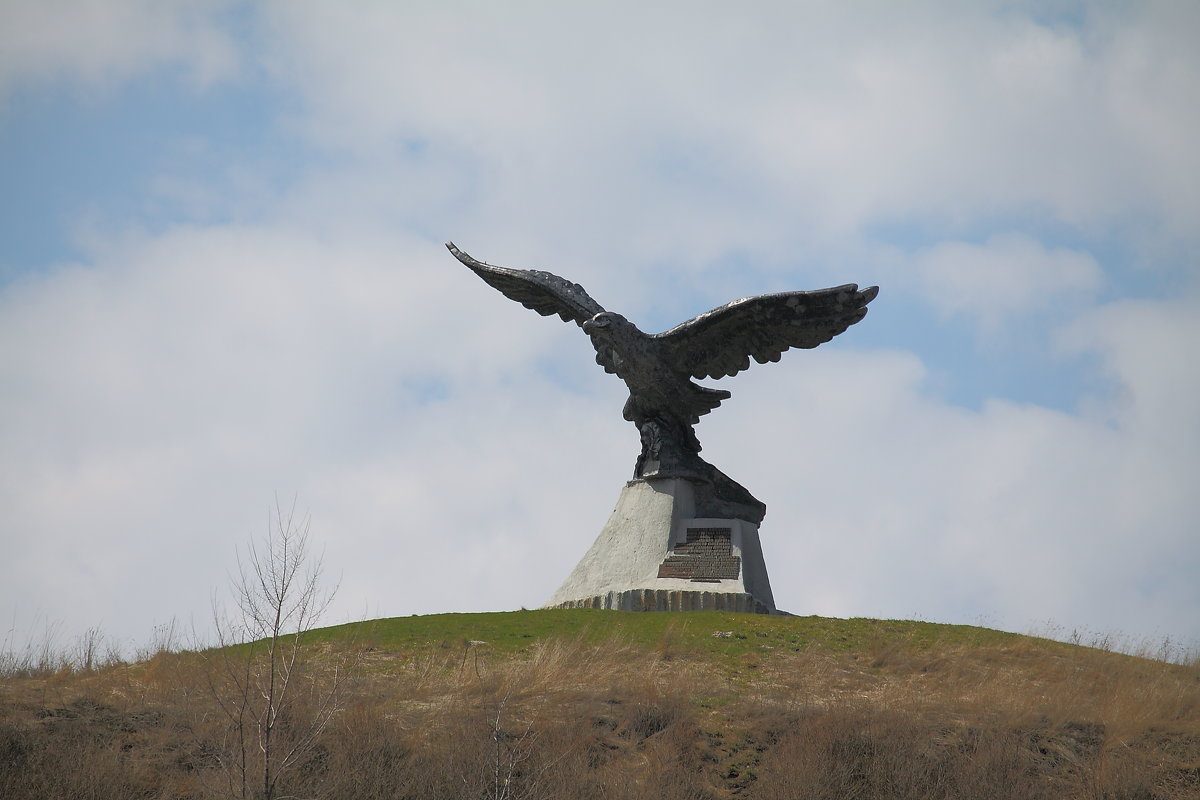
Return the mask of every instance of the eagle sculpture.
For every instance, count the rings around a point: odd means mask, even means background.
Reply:
[[[683,478],[706,486],[707,506],[714,516],[761,517],[766,508],[743,488],[697,455],[702,449],[692,426],[732,395],[728,392],[697,385],[692,379],[729,377],[749,367],[751,358],[759,363],[776,362],[788,348],[815,348],[863,319],[879,287],[860,289],[854,283],[816,291],[798,291],[747,297],[718,307],[659,334],[647,335],[619,314],[604,310],[581,286],[546,271],[505,268],[478,261],[448,241],[447,249],[483,280],[509,298],[545,316],[555,314],[580,326],[595,347],[597,363],[623,380],[630,391],[622,415],[638,427],[642,448],[634,470],[635,478]]]

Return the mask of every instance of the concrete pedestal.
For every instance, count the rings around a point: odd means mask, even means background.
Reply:
[[[776,614],[773,598],[755,523],[741,519],[696,517],[696,483],[685,478],[644,478],[630,481],[622,491],[612,515],[587,553],[546,605],[551,608],[585,607],[630,610],[729,610]]]

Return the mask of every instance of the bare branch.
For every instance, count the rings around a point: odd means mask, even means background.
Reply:
[[[313,745],[339,708],[339,693],[342,681],[336,670],[332,682],[322,690],[315,687],[316,708],[300,713],[294,682],[304,668],[303,641],[332,602],[337,586],[325,591],[322,584],[322,557],[312,557],[309,548],[309,514],[297,515],[295,499],[286,510],[277,499],[264,536],[237,553],[237,573],[230,578],[230,590],[239,615],[235,621],[225,618],[214,599],[221,669],[208,685],[228,723],[237,750],[221,760],[228,768],[231,788],[239,783],[243,799],[253,794],[270,800],[275,797],[280,776]],[[258,783],[259,789],[251,791],[251,782]]]

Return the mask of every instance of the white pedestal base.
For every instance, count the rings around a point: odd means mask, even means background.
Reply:
[[[636,610],[728,610],[776,613],[773,597],[759,541],[757,524],[738,519],[696,518],[693,482],[679,478],[631,480],[623,489],[612,515],[587,553],[548,602],[546,607],[582,607]]]

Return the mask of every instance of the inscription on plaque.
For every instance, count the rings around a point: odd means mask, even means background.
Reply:
[[[677,545],[659,567],[658,577],[685,579],[695,582],[718,582],[724,579],[738,579],[740,572],[740,557],[732,555],[731,529],[718,527],[688,527],[686,531],[687,541]]]

